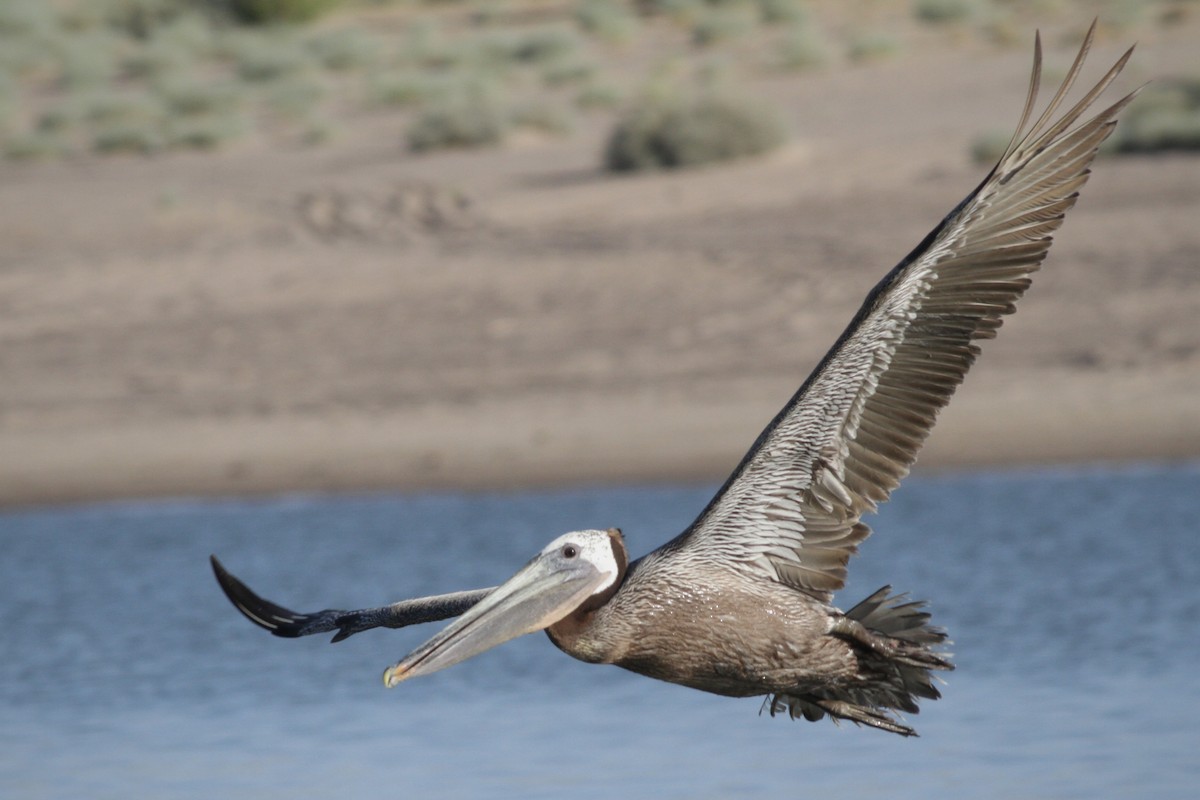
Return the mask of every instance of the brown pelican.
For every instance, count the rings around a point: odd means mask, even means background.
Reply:
[[[916,698],[938,698],[930,671],[953,669],[944,651],[945,632],[931,625],[922,605],[884,587],[844,613],[832,605],[832,594],[844,585],[847,561],[870,532],[860,517],[887,499],[911,466],[927,434],[979,352],[976,340],[992,338],[1029,283],[1089,174],[1089,166],[1132,93],[1082,122],[1083,115],[1127,63],[1132,48],[1073,107],[1058,113],[1093,41],[1094,23],[1059,91],[1031,125],[1041,70],[1040,36],[1036,40],[1029,94],[1017,129],[994,169],[870,294],[846,330],[781,412],[772,420],[710,503],[681,535],[631,563],[619,530],[585,530],[559,536],[500,587],[411,600],[376,609],[299,614],[261,599],[212,559],[217,579],[236,607],[252,621],[280,636],[292,637],[337,630],[333,642],[372,627],[397,627],[462,615],[383,674],[387,686],[452,665],[522,634],[545,630],[558,648],[586,662],[615,664],[637,673],[722,695],[767,697],[765,709],[813,720],[828,716],[904,735],[915,734],[894,712],[918,712]]]

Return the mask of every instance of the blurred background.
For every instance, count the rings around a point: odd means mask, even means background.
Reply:
[[[10,632],[0,676],[9,713],[0,725],[0,795],[124,797],[135,787],[161,797],[438,794],[445,796],[793,796],[796,786],[868,796],[1049,797],[1191,796],[1199,699],[1188,670],[1198,650],[1200,436],[1200,1],[1169,0],[0,0],[0,548],[0,625]],[[756,707],[571,662],[536,636],[389,694],[377,674],[432,631],[367,634],[340,645],[272,640],[236,617],[206,572],[209,551],[268,597],[298,608],[355,607],[499,582],[564,529],[622,526],[638,556],[684,527],[849,321],[868,290],[984,176],[1020,117],[1037,29],[1046,48],[1044,98],[1062,79],[1093,17],[1099,34],[1080,84],[1089,88],[1132,42],[1139,47],[1110,97],[1146,84],[1109,143],[1034,285],[938,422],[912,478],[874,521],[843,607],[887,581],[928,598],[955,640],[960,671],[917,723],[921,742],[895,742],[874,732],[755,719]],[[564,741],[590,755],[595,770],[562,762]]]
[[[0,7],[0,504],[107,498],[350,489],[501,487],[656,478],[714,480],[727,471],[846,324],[867,290],[975,184],[1009,136],[1025,94],[1035,28],[1045,34],[1048,83],[1061,78],[1094,14],[1101,27],[1087,82],[1134,40],[1142,43],[1118,90],[1153,81],[1130,111],[1021,314],[1010,320],[940,424],[922,463],[947,465],[1193,456],[1200,451],[1200,327],[1194,321],[1200,121],[1200,9],[1194,2],[749,2],[453,2],[114,0],[87,2],[7,0]]]

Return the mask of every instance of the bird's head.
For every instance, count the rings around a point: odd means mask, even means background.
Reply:
[[[573,614],[595,610],[609,600],[620,586],[629,560],[619,529],[578,531],[561,536],[550,543],[509,580],[494,590],[450,625],[383,673],[385,685],[391,687],[406,679],[444,669],[521,635],[545,629]]]

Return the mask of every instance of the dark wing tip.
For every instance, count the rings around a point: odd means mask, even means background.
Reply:
[[[292,638],[333,630],[338,626],[331,621],[343,611],[324,611],[313,614],[299,613],[273,603],[257,595],[240,580],[227,571],[215,555],[211,555],[210,560],[215,577],[225,595],[240,613],[253,623],[279,637]]]

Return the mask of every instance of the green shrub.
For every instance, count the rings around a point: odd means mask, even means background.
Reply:
[[[1025,45],[1027,32],[1025,24],[1005,9],[990,9],[988,15],[981,23],[979,27],[979,32],[983,39],[997,45],[1010,48]]]
[[[419,73],[401,70],[381,72],[369,75],[367,86],[367,102],[372,105],[386,107],[403,107],[415,105],[429,97],[431,90],[430,81]]]
[[[0,36],[16,39],[33,37],[48,34],[57,27],[53,5],[43,0],[3,0],[0,4]]]
[[[793,23],[803,23],[807,18],[807,13],[802,0],[757,0],[763,22],[771,24],[784,22]]]
[[[33,160],[58,158],[68,154],[70,150],[64,137],[57,133],[47,133],[35,131],[13,135],[4,140],[4,157],[14,160]]]
[[[652,15],[657,14],[666,16],[681,22],[690,22],[700,13],[707,4],[706,0],[640,0],[639,7],[647,14]]]
[[[615,0],[585,0],[577,6],[574,16],[581,29],[590,35],[610,43],[626,43],[635,36],[638,25],[637,19],[626,6]]]
[[[35,130],[42,133],[51,134],[65,133],[78,124],[80,115],[77,105],[69,102],[60,102],[43,109],[36,119]]]
[[[17,109],[19,104],[18,95],[12,84],[4,74],[0,72],[0,133],[7,131],[13,126],[16,116]]]
[[[111,84],[118,71],[120,61],[118,53],[122,43],[119,38],[104,30],[64,37],[56,46],[61,82],[69,89],[91,88]]]
[[[123,60],[123,70],[129,77],[154,79],[173,73],[180,73],[191,67],[197,59],[211,57],[216,49],[217,38],[210,20],[198,13],[192,12],[178,15],[154,26],[146,37],[139,39],[136,46],[126,51]]]
[[[618,89],[608,84],[592,83],[580,90],[575,101],[576,105],[583,109],[605,109],[614,107],[622,100],[622,95]]]
[[[290,120],[297,120],[305,117],[316,104],[324,97],[326,90],[324,84],[310,77],[304,76],[293,76],[270,84],[264,97],[265,106],[273,113]]]
[[[89,124],[95,126],[155,126],[163,119],[163,109],[153,98],[145,95],[112,92],[100,94],[85,98],[82,102],[82,118]]]
[[[125,152],[129,153],[148,154],[159,150],[164,144],[162,137],[157,128],[132,123],[119,122],[100,126],[92,136],[92,149],[99,153],[108,154]]]
[[[1119,152],[1130,153],[1141,153],[1171,151],[1200,151],[1200,111],[1193,111],[1189,113],[1178,113],[1159,111],[1138,116],[1135,124],[1130,125],[1130,132],[1118,139],[1117,148]]]
[[[380,52],[380,41],[361,29],[347,28],[338,30],[323,32],[311,38],[307,43],[307,48],[325,68],[334,71],[349,71],[369,66],[378,60]]]
[[[772,108],[744,97],[707,91],[693,95],[684,95],[661,92],[645,96],[623,115],[610,135],[604,156],[605,165],[609,170],[620,171],[684,167],[760,154],[775,148],[786,140],[786,128]]]
[[[203,14],[194,12],[182,14],[155,28],[150,38],[150,42],[164,44],[185,53],[196,56],[208,56],[214,52],[217,40],[213,22]]]
[[[299,143],[308,146],[314,146],[326,143],[334,138],[338,133],[338,127],[329,119],[318,116],[311,116],[305,121],[299,136]]]
[[[977,11],[977,3],[972,0],[916,0],[913,4],[913,11],[917,19],[923,22],[936,23],[947,23],[964,21],[973,17]]]
[[[1151,84],[1130,106],[1117,128],[1115,149],[1123,153],[1142,153],[1166,151],[1200,151],[1200,79],[1177,79]]]
[[[447,148],[478,147],[500,143],[507,133],[508,120],[490,91],[480,87],[473,87],[446,96],[432,103],[409,126],[406,136],[409,148],[416,152]]]
[[[122,60],[122,71],[131,78],[154,79],[168,74],[183,72],[190,62],[190,56],[173,43],[153,39],[144,46],[133,50]]]
[[[106,25],[138,39],[149,39],[155,30],[172,22],[190,11],[189,5],[195,5],[189,0],[104,0],[100,2],[86,0],[70,8],[77,16],[88,13],[99,14]]]
[[[847,54],[851,61],[856,62],[876,61],[892,57],[898,54],[901,48],[899,40],[886,33],[860,33],[850,35],[847,47]]]
[[[521,62],[542,64],[571,55],[579,48],[579,39],[567,29],[552,27],[541,30],[536,30],[520,36],[512,53],[514,59]]]
[[[1011,131],[998,129],[977,136],[971,145],[970,154],[973,161],[977,163],[991,165],[998,161],[1011,141],[1012,135]]]
[[[403,44],[399,47],[403,63],[432,68],[446,68],[456,65],[463,57],[462,48],[451,43],[432,19],[418,17],[405,31]]]
[[[248,126],[243,118],[233,112],[215,112],[170,119],[166,129],[165,144],[169,147],[178,149],[213,150],[244,134]]]
[[[281,36],[245,36],[234,38],[231,45],[238,76],[247,81],[260,82],[273,80],[302,71],[308,67],[309,63],[307,58],[295,41]]]
[[[827,63],[829,59],[828,49],[820,33],[811,26],[804,24],[791,26],[780,42],[777,51],[777,65],[783,69],[796,71],[819,68]]]
[[[1151,10],[1153,5],[1142,0],[1110,0],[1104,3],[1103,10],[1099,12],[1102,25],[1110,29],[1125,30],[1140,25]],[[1164,9],[1162,16],[1167,17],[1170,13],[1169,9]]]
[[[754,29],[757,22],[757,12],[751,7],[738,4],[730,6],[715,6],[700,14],[692,28],[692,39],[695,44],[702,46],[709,46],[745,35]]]
[[[15,78],[32,73],[49,73],[59,68],[58,61],[54,54],[39,37],[8,37],[0,36],[0,71]]]
[[[219,0],[220,4],[225,5],[241,21],[254,24],[301,23],[310,21],[340,5],[340,0]]]
[[[595,65],[585,62],[571,59],[556,62],[548,65],[542,72],[542,80],[548,86],[561,86],[573,83],[581,83],[591,78],[595,71]]]
[[[512,32],[504,31],[490,34],[480,40],[479,46],[488,61],[501,63],[508,62],[529,65],[537,65],[563,59],[576,51],[580,45],[579,38],[569,30],[556,26],[532,30]]]
[[[85,101],[83,118],[91,134],[92,149],[100,153],[132,152],[139,153],[152,153],[164,145],[161,130],[165,117],[163,108],[152,97],[140,94],[126,94],[110,93],[95,96]]]
[[[198,116],[233,112],[242,102],[242,97],[235,84],[196,80],[192,78],[178,78],[161,81],[154,89],[167,111],[173,115],[188,116]]]

